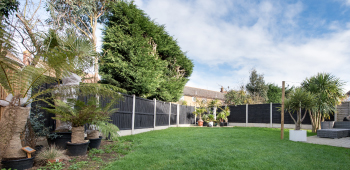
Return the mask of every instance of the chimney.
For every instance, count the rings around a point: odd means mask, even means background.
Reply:
[[[30,55],[29,51],[24,51],[23,54],[23,64],[26,65],[30,65],[31,63],[31,53]]]
[[[224,89],[222,85],[221,88],[220,92],[223,93],[224,93]]]

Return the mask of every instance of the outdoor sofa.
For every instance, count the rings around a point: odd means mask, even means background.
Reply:
[[[331,121],[325,121],[327,122],[322,122],[321,127],[321,129],[317,131],[317,135],[318,137],[327,138],[339,138],[346,137],[350,136],[350,121],[337,122]]]

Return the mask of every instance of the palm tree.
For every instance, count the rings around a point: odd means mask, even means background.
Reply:
[[[110,96],[116,93],[100,85],[92,84],[81,85],[66,87],[58,86],[37,92],[36,94],[30,94],[31,89],[38,87],[45,83],[57,83],[61,79],[73,73],[81,73],[90,62],[95,53],[93,49],[93,44],[84,37],[79,36],[72,31],[67,32],[65,36],[60,37],[52,32],[46,34],[46,38],[41,37],[33,38],[42,44],[40,52],[36,53],[32,65],[23,66],[7,57],[7,51],[16,51],[11,44],[12,40],[10,35],[0,25],[0,45],[0,84],[9,96],[0,103],[6,106],[0,124],[0,133],[2,136],[0,139],[0,158],[17,158],[26,157],[25,153],[21,149],[22,147],[20,138],[20,134],[24,129],[30,109],[29,104],[34,101],[39,100],[44,100],[37,98],[41,95],[54,92],[58,96],[62,97],[80,93],[89,94],[102,94]]]
[[[300,130],[302,121],[304,120],[307,113],[307,110],[310,110],[314,105],[314,95],[304,89],[300,88],[296,88],[290,95],[288,99],[285,100],[284,105],[285,103],[285,108],[288,112],[293,120],[295,124],[295,130]],[[297,113],[297,120],[294,119],[292,115],[292,113],[296,113],[295,112]],[[305,112],[303,116],[302,115],[301,110],[305,108]]]
[[[311,119],[312,125],[312,131],[315,132],[320,128],[321,121],[326,117],[329,117],[329,113],[334,113],[336,110],[336,105],[340,104],[342,99],[346,96],[344,95],[343,88],[344,82],[332,75],[328,73],[318,73],[317,75],[312,77],[308,78],[302,82],[302,87],[308,91],[315,95],[315,105],[312,110],[309,110],[309,114]]]

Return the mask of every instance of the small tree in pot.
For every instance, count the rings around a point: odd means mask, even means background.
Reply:
[[[306,131],[304,130],[300,130],[302,121],[305,119],[307,111],[313,109],[314,105],[315,96],[309,92],[302,88],[296,88],[290,95],[288,99],[286,99],[284,103],[285,107],[285,109],[289,114],[293,120],[295,124],[295,130],[290,130],[289,133],[289,139],[293,141],[306,141]],[[291,113],[295,113],[296,111],[297,117],[296,121],[293,117]],[[305,112],[303,116],[302,115],[302,109],[305,109]]]
[[[60,116],[53,117],[54,119],[63,121],[67,121],[72,123],[72,133],[71,144],[83,144],[87,146],[82,150],[85,150],[78,153],[74,153],[70,151],[69,152],[70,155],[75,156],[85,154],[88,144],[84,138],[84,124],[94,124],[101,125],[108,123],[110,120],[110,114],[116,111],[118,109],[110,109],[115,102],[109,102],[104,108],[100,107],[95,98],[90,98],[86,104],[82,101],[75,99],[67,99],[67,104],[61,100],[55,100],[55,105],[48,103],[48,104],[55,108],[53,109],[46,108],[46,110]],[[121,96],[117,94],[114,101]],[[111,133],[117,133],[116,131]]]
[[[226,118],[230,115],[230,111],[229,107],[225,107],[224,109],[220,108],[221,110],[221,112],[219,113],[217,118],[220,120],[220,126],[227,126],[228,120],[228,118]]]

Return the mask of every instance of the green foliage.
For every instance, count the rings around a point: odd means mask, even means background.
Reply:
[[[102,75],[102,83],[114,85],[127,90],[129,94],[134,94],[146,98],[154,98],[165,101],[178,101],[182,94],[183,88],[192,72],[193,64],[185,55],[181,50],[176,41],[165,31],[164,27],[157,24],[148,17],[143,11],[139,9],[132,3],[121,2],[116,4],[111,4],[111,11],[106,14],[106,27],[103,32],[104,36],[103,49],[106,53],[102,58],[100,65],[100,71]]]
[[[63,169],[63,165],[65,165],[61,162],[56,162],[52,163],[48,162],[46,166],[45,165],[44,169],[42,169],[41,168],[37,170],[44,170],[45,169],[46,170],[62,170]]]
[[[335,111],[335,106],[338,105],[345,96],[343,90],[343,86],[345,83],[338,78],[337,78],[329,73],[319,73],[315,76],[311,76],[313,77],[308,78],[302,82],[302,87],[316,96],[316,102],[315,100],[316,107],[312,108],[317,112],[324,114],[322,115],[327,115],[330,113]]]
[[[244,86],[241,86],[240,90],[228,90],[228,91],[225,95],[225,103],[229,105],[239,105],[248,104],[252,103],[250,95],[245,91]]]
[[[77,170],[86,169],[84,168],[88,165],[88,161],[81,161],[79,162],[78,162],[68,167],[70,168],[67,169],[72,170]]]
[[[50,112],[61,116],[53,117],[53,119],[64,121],[68,121],[71,122],[74,127],[82,126],[88,123],[91,124],[96,124],[102,122],[106,122],[110,121],[110,114],[116,111],[118,109],[111,109],[111,108],[118,98],[116,98],[109,103],[104,107],[100,106],[97,102],[96,98],[89,98],[87,104],[85,104],[85,102],[75,99],[67,99],[67,103],[61,100],[57,100],[59,99],[54,100],[55,104],[47,103],[52,107],[54,107],[54,109],[46,108],[45,109]]]
[[[42,48],[47,50],[41,50],[41,53],[36,54],[41,57],[34,57],[33,63],[24,67],[19,63],[7,57],[6,56],[6,51],[1,51],[0,62],[0,84],[8,94],[11,94],[17,98],[24,98],[32,88],[40,87],[43,83],[56,83],[61,78],[84,69],[89,66],[90,60],[94,53],[90,49],[94,47],[85,41],[83,37],[77,36],[74,32],[68,31],[65,35],[59,39],[59,45],[52,48]],[[28,101],[22,105],[25,106],[36,100],[39,95],[55,91],[55,87],[44,91],[40,91],[36,94],[32,95]],[[2,49],[9,49],[11,45],[2,46]],[[2,38],[5,45],[7,41],[12,41],[9,39]],[[8,35],[2,30],[0,30],[1,34]],[[50,39],[50,34],[49,33],[45,39]]]
[[[98,121],[93,124],[97,126],[98,126],[99,131],[103,134],[108,135],[110,140],[117,141],[119,140],[119,134],[117,133],[119,130],[119,128],[115,125],[111,123],[104,121]]]
[[[267,95],[268,87],[265,83],[263,74],[258,74],[256,70],[254,69],[252,69],[251,74],[250,72],[249,82],[246,86],[246,88],[249,94],[252,96],[254,103],[264,103],[268,100]]]
[[[51,127],[45,127],[45,123],[46,119],[43,114],[38,107],[37,105],[35,109],[34,107],[34,112],[30,112],[30,118],[29,120],[33,129],[35,133],[36,137],[45,136],[49,135],[50,133],[49,128]]]
[[[209,122],[213,122],[214,120],[214,115],[213,114],[209,114],[208,116],[208,120]]]
[[[267,95],[268,99],[267,103],[281,103],[282,97],[282,87],[277,86],[279,85],[274,84],[270,83],[272,84],[268,84],[268,88]],[[294,88],[294,87],[289,88],[288,86],[286,87],[285,88],[285,96],[287,99],[290,93],[291,93]]]
[[[47,160],[66,159],[68,159],[68,157],[64,154],[65,152],[66,151],[62,150],[54,145],[51,146],[43,149],[36,155],[35,159],[36,161],[47,162]]]
[[[302,88],[297,88],[293,90],[290,95],[289,98],[286,99],[284,103],[285,110],[289,113],[295,124],[295,130],[300,130],[300,126],[306,115],[307,111],[308,110],[310,110],[314,107],[315,103],[315,96],[309,92]],[[295,112],[297,113],[297,120],[296,120],[292,117],[292,113],[296,113]],[[302,116],[301,109],[305,109],[305,112],[303,118]]]
[[[202,116],[202,120],[205,122],[209,122],[209,119],[207,114],[205,114]]]
[[[13,11],[17,11],[19,4],[20,3],[16,0],[0,0],[0,18],[6,17],[7,18]]]
[[[120,140],[120,141],[112,143],[113,144],[105,145],[105,150],[104,148],[105,153],[109,153],[113,152],[118,153],[124,155],[128,154],[132,149],[133,147],[133,142],[122,140]]]
[[[90,150],[89,151],[88,156],[91,157],[93,157],[97,154],[101,154],[105,153],[102,149],[98,149],[94,148]]]

